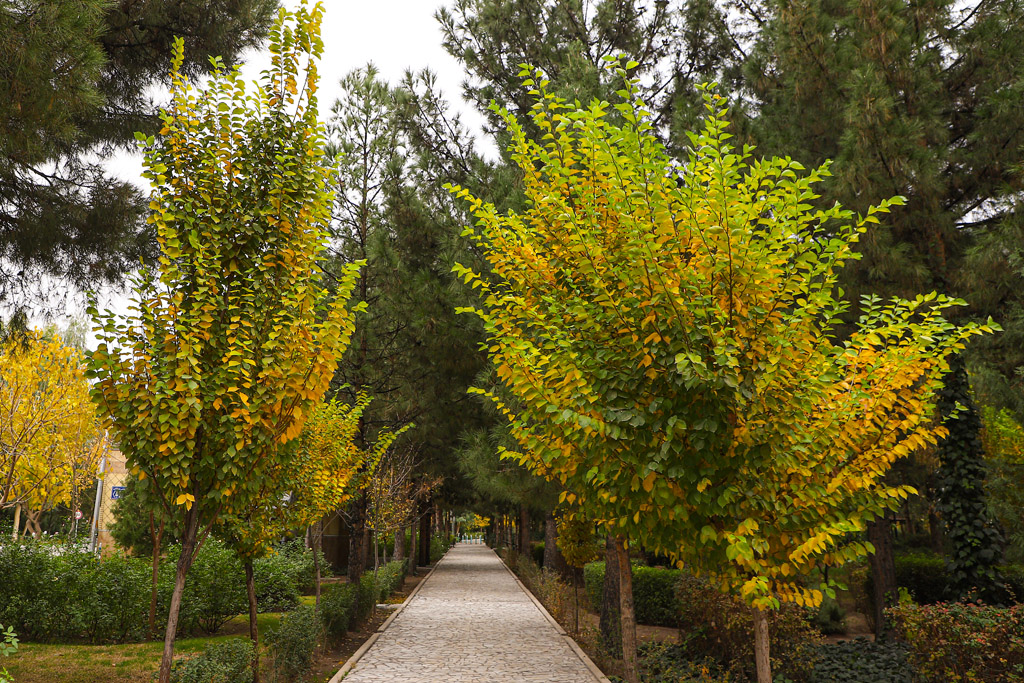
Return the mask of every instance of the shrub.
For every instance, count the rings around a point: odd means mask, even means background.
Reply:
[[[320,610],[320,616],[325,633],[332,638],[338,638],[344,634],[354,622],[357,598],[357,589],[350,584],[327,585],[321,595]]]
[[[0,621],[14,627],[26,641],[55,641],[122,642],[141,638],[144,634],[149,591],[148,566],[144,561],[115,556],[101,560],[83,548],[49,545],[27,540],[19,545],[9,544],[0,549]]]
[[[711,657],[737,681],[755,680],[751,609],[736,598],[722,593],[705,581],[682,571],[677,586],[677,604],[679,608],[679,624],[683,631],[682,648],[693,658]],[[809,681],[816,657],[816,647],[820,642],[820,636],[807,620],[805,610],[787,602],[777,611],[769,615],[772,669],[778,676],[797,681]]]
[[[376,581],[373,572],[365,572],[360,578],[356,587],[356,606],[354,614],[356,621],[362,621],[370,615],[378,601],[378,591]]]
[[[218,643],[212,643],[205,648],[201,654],[175,661],[171,673],[171,683],[250,683],[253,679],[253,659],[254,649],[251,641],[244,638],[236,638]]]
[[[634,605],[637,622],[650,625],[674,626],[678,624],[679,607],[676,603],[676,586],[681,576],[681,571],[667,569],[634,565],[632,569]],[[599,612],[601,607],[605,569],[605,562],[594,562],[586,565],[584,569],[584,578],[587,595],[594,610]]]
[[[837,601],[827,596],[825,596],[820,606],[814,613],[812,620],[812,624],[822,633],[826,635],[840,634],[845,632],[845,610],[841,607]]]
[[[455,540],[454,537],[445,534],[440,536],[431,536],[430,543],[430,562],[435,563],[440,560],[453,544]]]
[[[641,680],[645,683],[726,683],[732,679],[713,659],[705,658],[694,660],[681,646],[658,642],[651,642],[641,646],[638,651]]]
[[[534,563],[539,567],[543,567],[543,562],[545,547],[545,542],[543,541],[531,543],[531,557]]]
[[[913,683],[913,672],[907,660],[907,647],[900,642],[872,642],[862,637],[852,640],[838,643],[822,645],[817,649],[817,656],[811,680],[815,683]]]
[[[297,591],[301,594],[308,595],[315,592],[315,576],[314,551],[305,547],[303,539],[297,538],[279,545],[277,549],[279,555],[288,564],[292,579]],[[331,576],[330,566],[321,550],[317,550],[320,557],[320,567],[322,576]]]
[[[315,650],[321,635],[321,627],[313,607],[303,605],[283,617],[278,628],[269,632],[267,637],[268,647],[273,660],[274,680],[279,683],[297,681],[311,670]]]
[[[1019,605],[1006,609],[975,604],[942,603],[934,605],[920,605],[906,604],[887,610],[895,635],[908,643],[911,660],[919,680],[926,683],[952,681],[999,683],[1024,680],[1024,606]]]
[[[295,608],[299,602],[299,586],[302,570],[293,557],[278,552],[258,559],[253,564],[254,584],[258,607],[260,612],[284,612]]]
[[[240,559],[220,541],[209,537],[195,559],[186,581],[179,618],[179,630],[190,633],[200,629],[207,633],[214,633],[233,617],[248,610],[243,567]],[[163,614],[168,610],[174,579],[174,567],[180,554],[180,546],[172,546],[168,551],[166,561],[160,572],[160,607]]]

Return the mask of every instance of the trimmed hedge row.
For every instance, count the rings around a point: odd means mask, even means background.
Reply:
[[[939,555],[928,552],[914,552],[895,556],[895,572],[897,585],[906,589],[918,604],[933,604],[956,598],[952,591],[951,582],[945,559]],[[1024,566],[1016,565],[999,567],[1012,598],[1019,602],[1024,601]],[[869,572],[865,586],[865,593],[869,600],[873,595],[873,580]]]
[[[679,570],[633,565],[633,588],[634,606],[637,623],[664,626],[677,626],[680,612],[680,606],[676,597],[676,588],[682,574]],[[605,563],[600,561],[587,564],[584,568],[584,578],[587,596],[594,610],[600,612],[602,599],[605,570]]]
[[[151,585],[151,566],[148,560],[117,555],[101,559],[83,549],[30,542],[0,546],[0,623],[12,625],[24,641],[109,643],[140,641],[146,636]],[[188,575],[179,618],[179,633],[184,635],[202,631],[212,633],[232,617],[247,610],[243,568],[236,555],[212,538],[204,545]],[[312,553],[290,545],[278,554],[254,562],[255,587],[260,611],[285,611],[297,605],[299,595],[312,569]],[[173,586],[174,566],[181,549],[171,548],[162,562],[158,577],[158,623],[165,622]]]

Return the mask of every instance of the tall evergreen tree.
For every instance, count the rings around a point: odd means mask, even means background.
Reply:
[[[222,56],[227,64],[235,63],[244,50],[262,43],[277,6],[277,0],[21,0],[1,0],[0,5],[0,262],[0,302],[21,307],[35,291],[39,275],[55,276],[79,285],[94,285],[99,280],[116,281],[155,246],[143,226],[146,198],[131,184],[110,176],[101,163],[116,149],[132,147],[134,131],[155,132],[159,122],[150,86],[167,83],[166,62],[175,35],[185,39],[184,73],[191,76],[210,70],[209,55]]]

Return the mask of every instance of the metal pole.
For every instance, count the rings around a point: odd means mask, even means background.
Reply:
[[[95,498],[92,523],[90,529],[90,536],[89,551],[95,553],[98,534],[99,517],[103,493],[103,474],[105,470],[106,458],[105,452],[101,459],[97,481],[96,500]]]

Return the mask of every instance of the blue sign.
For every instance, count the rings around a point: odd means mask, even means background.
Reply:
[[[111,489],[111,499],[119,499],[126,488],[125,486],[112,486]]]

